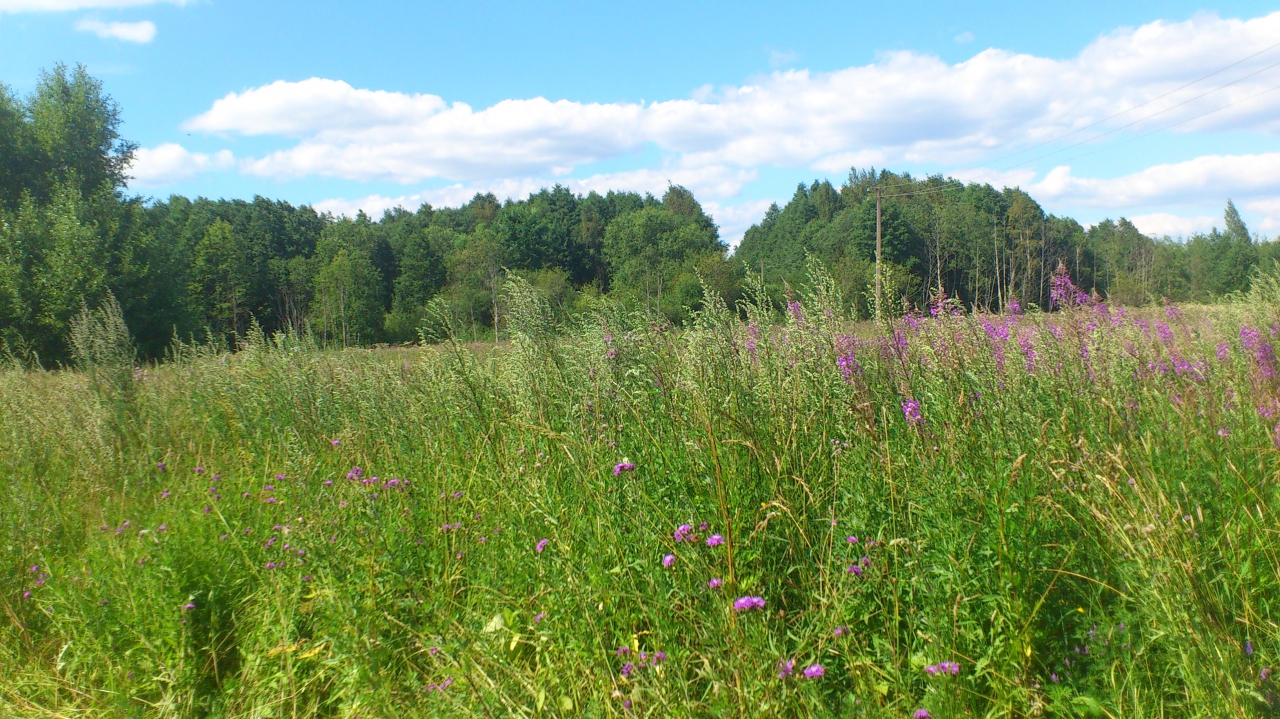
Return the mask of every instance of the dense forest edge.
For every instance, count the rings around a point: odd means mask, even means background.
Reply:
[[[1056,267],[1065,266],[1080,287],[1123,305],[1142,305],[1164,300],[1204,302],[1246,291],[1254,270],[1280,257],[1280,245],[1250,233],[1231,202],[1226,206],[1224,228],[1182,240],[1148,238],[1124,218],[1086,228],[1071,218],[1053,216],[1021,189],[855,168],[839,188],[824,180],[800,185],[784,207],[773,205],[732,252],[691,191],[673,184],[661,197],[618,191],[580,196],[558,185],[517,201],[480,193],[464,206],[389,210],[380,217],[341,217],[257,196],[251,201],[144,197],[128,192],[128,173],[137,145],[121,137],[122,109],[83,67],[58,66],[41,74],[35,90],[25,99],[0,84],[0,348],[12,361],[53,367],[68,361],[71,321],[85,308],[118,301],[142,358],[160,358],[176,337],[232,346],[252,328],[308,334],[327,346],[417,342],[428,305],[444,309],[472,339],[492,338],[504,329],[504,281],[517,274],[542,293],[560,318],[591,307],[605,297],[682,324],[701,306],[705,284],[733,307],[750,272],[780,304],[805,275],[807,257],[819,258],[835,280],[849,317],[868,318],[873,302],[877,191],[881,194],[886,309],[897,315],[949,296],[971,310],[1006,308],[1011,302],[1051,310],[1050,287]]]

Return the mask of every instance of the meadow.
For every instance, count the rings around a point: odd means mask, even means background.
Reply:
[[[738,309],[710,299],[682,330],[607,303],[558,327],[540,294],[514,277],[508,284],[510,341],[496,347],[461,345],[442,324],[438,343],[424,348],[326,351],[301,338],[250,333],[238,353],[176,342],[168,361],[136,368],[109,315],[80,325],[78,371],[0,371],[0,462],[7,492],[0,511],[0,716],[23,717],[432,717],[458,716],[1243,717],[1276,715],[1280,556],[1277,529],[1280,292],[1259,277],[1251,294],[1223,304],[1126,310],[1088,299],[1059,277],[1061,311],[966,315],[949,303],[880,325],[842,321],[834,283],[820,271],[783,309],[751,294]]]

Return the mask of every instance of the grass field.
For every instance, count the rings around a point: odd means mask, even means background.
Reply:
[[[607,307],[567,328],[553,328],[535,294],[513,284],[510,344],[485,352],[447,342],[428,349],[324,352],[293,340],[253,338],[235,355],[187,345],[168,362],[135,371],[89,364],[84,372],[0,372],[0,461],[7,493],[0,505],[0,715],[18,717],[370,717],[497,716],[1238,717],[1275,715],[1280,576],[1276,442],[1280,443],[1276,306],[1255,299],[1226,305],[1129,311],[1093,305],[1051,314],[940,316],[853,327],[837,320],[830,286],[821,279],[780,317],[748,304],[746,317],[714,306],[678,333]]]

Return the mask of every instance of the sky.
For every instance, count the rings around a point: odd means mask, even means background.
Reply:
[[[461,204],[480,191],[517,199],[558,182],[579,193],[615,189],[661,194],[672,183],[691,188],[733,246],[773,201],[783,205],[802,181],[843,182],[852,167],[949,176],[1028,190],[1048,211],[1090,224],[1124,216],[1148,234],[1183,237],[1221,225],[1226,201],[1232,198],[1251,229],[1265,237],[1280,236],[1280,5],[1256,2],[988,2],[807,3],[579,2],[513,4],[482,2],[243,2],[228,0],[0,0],[0,81],[23,95],[33,90],[41,69],[83,62],[122,106],[124,137],[139,143],[129,190],[142,196],[272,197],[338,214]]]

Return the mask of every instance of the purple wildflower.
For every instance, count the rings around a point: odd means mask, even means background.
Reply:
[[[1267,681],[1270,677],[1271,673],[1271,669],[1268,665],[1267,667],[1263,667],[1259,674],[1259,680],[1263,682]]]
[[[921,403],[917,400],[913,398],[909,398],[901,403],[901,408],[907,421],[912,424],[916,424],[922,422]]]
[[[710,579],[707,583],[708,588],[712,590],[718,590],[722,585],[722,581],[719,577]]]
[[[168,491],[162,491],[161,496],[162,500],[171,496],[171,493]]]
[[[661,562],[664,567],[669,568],[675,563],[676,558],[674,554],[667,554],[662,558]]]
[[[762,597],[756,596],[742,596],[735,600],[733,604],[733,610],[740,612],[749,611],[757,609],[765,609],[765,601]]]
[[[839,626],[835,628],[833,633],[835,637],[839,638],[850,634],[851,629],[847,626]]]
[[[182,611],[188,611],[195,608],[196,604],[193,602],[188,602],[182,606]]]
[[[533,618],[533,622],[536,624],[540,623],[544,619],[546,618],[546,614],[543,612],[538,612]]]
[[[617,464],[616,464],[613,470],[613,476],[617,477],[626,472],[635,470],[635,464],[625,460]]]
[[[164,532],[168,530],[167,525],[163,524],[162,524],[157,527],[157,532]]]
[[[338,439],[334,439],[330,442],[332,446],[336,447],[340,445],[340,440]]]
[[[819,664],[814,664],[804,668],[803,673],[804,677],[809,678],[821,678],[825,673],[825,669]]]
[[[458,490],[460,491],[455,491],[452,496],[454,499],[458,499],[462,497],[464,493],[462,492],[464,491]]]
[[[921,708],[912,713],[913,719],[931,719],[931,715],[927,709]]]
[[[544,538],[539,540],[535,545],[535,552],[540,553],[544,551],[546,547],[549,543],[549,539]]]
[[[1228,359],[1230,346],[1228,342],[1222,341],[1216,345],[1216,356],[1219,361],[1224,361]]]
[[[719,534],[714,534],[707,538],[706,542],[707,546],[712,547],[716,547],[724,544],[725,540],[723,536]]]
[[[635,668],[634,664],[630,662],[625,662],[622,666],[620,672],[623,677],[628,677],[634,672]]]
[[[1245,654],[1248,656],[1252,656],[1254,653],[1254,649],[1250,640],[1246,640],[1245,645]]]
[[[863,576],[863,568],[855,564],[847,568],[847,573],[853,574],[860,578]]]
[[[692,531],[692,527],[688,524],[680,524],[673,533],[674,541],[678,543],[686,541]]]
[[[779,662],[777,666],[778,670],[778,677],[784,679],[789,677],[794,673],[795,659],[786,659]]]
[[[156,465],[158,471],[163,473],[167,470],[167,466],[164,461],[159,461]]]

